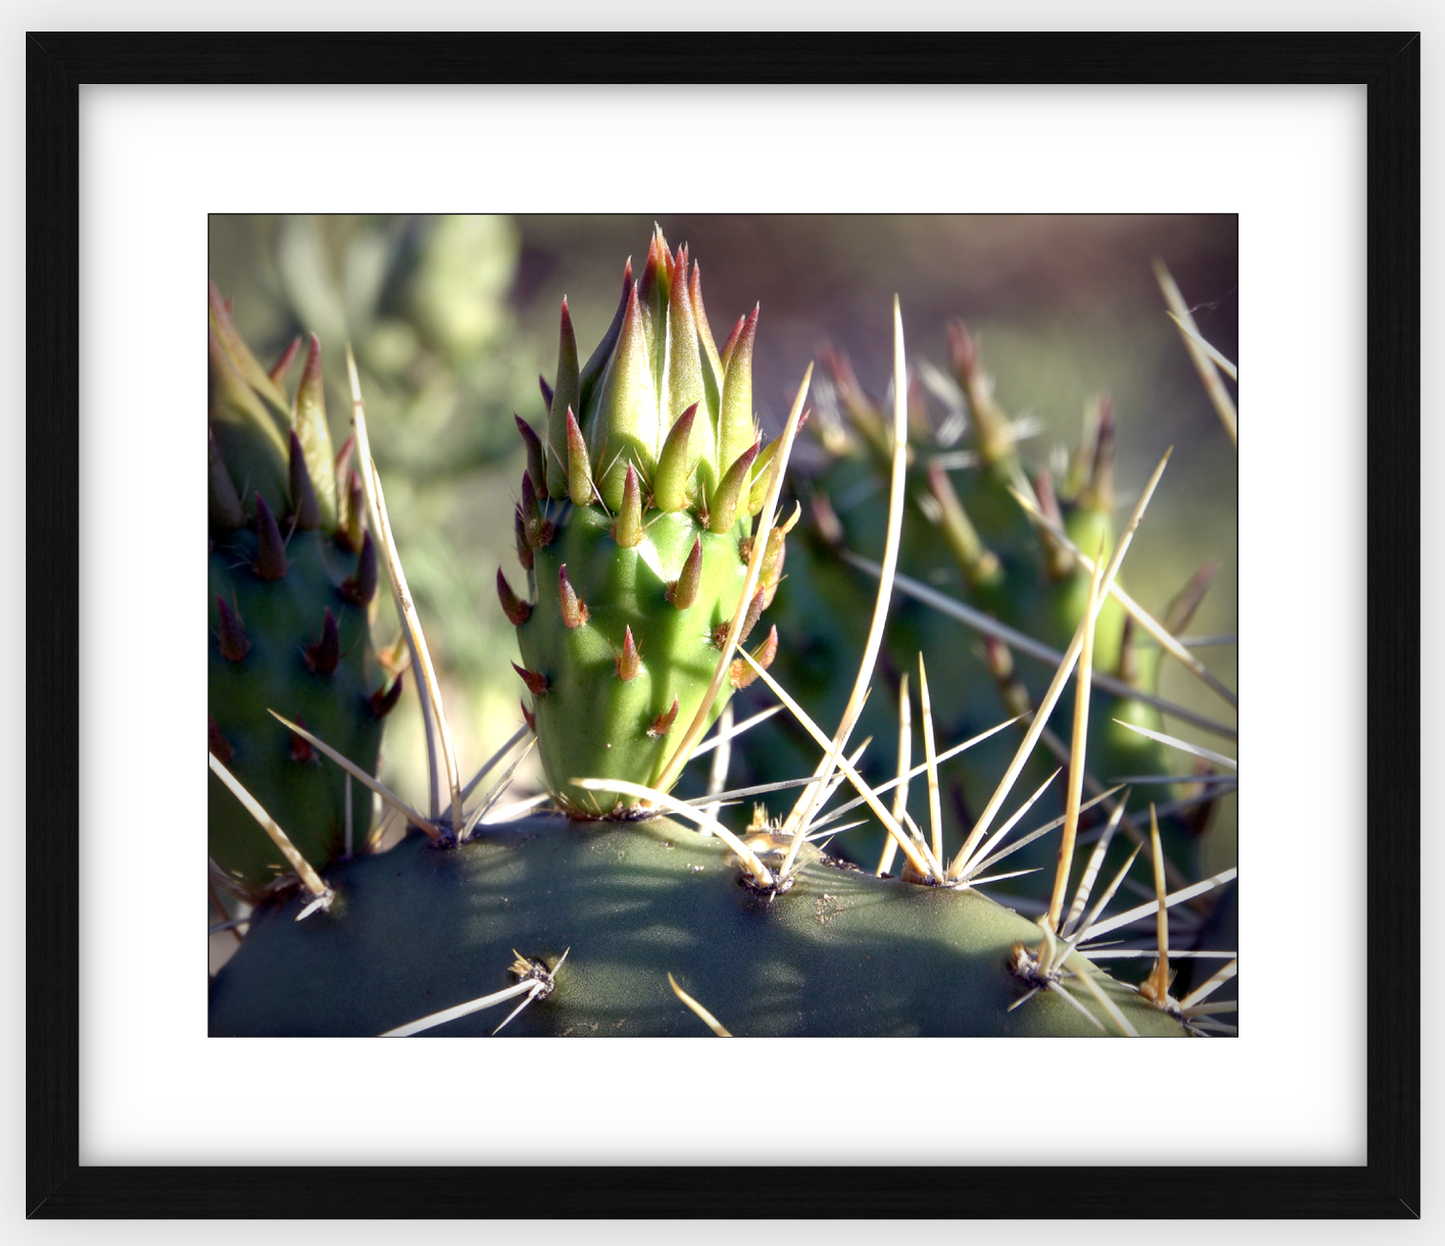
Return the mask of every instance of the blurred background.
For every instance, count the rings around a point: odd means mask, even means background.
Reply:
[[[1237,236],[1234,216],[677,216],[655,218],[673,247],[685,241],[699,264],[709,320],[720,343],[738,317],[762,304],[753,365],[756,411],[766,436],[779,432],[805,368],[828,345],[848,356],[864,389],[882,402],[891,376],[891,305],[900,296],[910,361],[948,372],[947,323],[962,318],[979,342],[1001,407],[1037,428],[1028,457],[1046,462],[1052,446],[1076,447],[1088,403],[1111,396],[1118,427],[1118,508],[1122,519],[1166,447],[1176,451],[1124,569],[1128,587],[1145,607],[1158,612],[1207,558],[1221,570],[1188,630],[1193,635],[1232,635],[1236,629],[1236,455],[1168,317],[1151,266],[1157,256],[1169,266],[1204,336],[1232,360],[1237,346]],[[539,426],[545,417],[537,376],[555,372],[559,305],[566,295],[584,359],[616,309],[624,261],[644,262],[654,218],[621,216],[305,217],[213,216],[210,225],[210,272],[259,358],[268,366],[298,334],[315,331],[322,340],[335,445],[346,439],[349,408],[343,344],[355,345],[372,438],[402,556],[437,663],[462,769],[469,773],[521,725],[514,635],[496,603],[495,570],[517,575],[511,519],[524,460],[512,412]],[[382,777],[407,799],[425,802],[425,768],[414,680],[388,723]],[[1159,692],[1219,719],[1226,706],[1167,661]],[[1216,866],[1234,860],[1233,796],[1216,809],[1208,856]],[[806,498],[809,474],[826,470],[827,456],[805,437],[795,453],[795,493]],[[1234,647],[1223,643],[1197,652],[1224,684],[1235,686]],[[1233,746],[1171,720],[1167,729],[1228,754]],[[387,601],[377,622],[378,644],[399,634]],[[523,767],[512,795],[540,791],[539,774]],[[811,399],[826,426],[829,385],[822,383]],[[860,580],[857,607],[866,619],[872,592]],[[785,579],[776,609],[787,609]]]

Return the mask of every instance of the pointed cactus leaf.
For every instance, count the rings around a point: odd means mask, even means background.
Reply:
[[[319,527],[321,518],[318,502],[299,437],[293,429],[289,438],[289,517],[298,531],[311,531]]]
[[[690,444],[696,423],[698,404],[694,403],[678,419],[668,433],[659,458],[653,484],[654,503],[659,510],[673,512],[684,510],[689,502],[688,487],[696,462]]]
[[[621,548],[629,549],[637,547],[642,538],[642,505],[641,488],[635,469],[629,463],[625,482],[622,504],[612,529],[615,542]]]
[[[737,520],[742,492],[753,463],[759,451],[759,443],[755,441],[742,452],[727,470],[710,500],[708,526],[712,532],[720,534],[729,531]]]
[[[551,452],[546,464],[546,477],[536,479],[548,496],[562,497],[568,494],[567,470],[568,454],[568,412],[582,410],[577,346],[566,298],[562,302],[558,365],[549,405],[548,436]]]

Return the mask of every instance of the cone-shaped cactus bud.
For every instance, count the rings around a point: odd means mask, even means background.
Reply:
[[[497,573],[497,589],[503,612],[514,626],[520,626],[526,623],[532,612],[533,605],[517,597],[500,567]]]
[[[1016,441],[1010,421],[993,397],[993,383],[984,370],[981,355],[976,341],[960,321],[948,325],[949,350],[953,369],[967,400],[974,423],[979,458],[987,465],[1004,464],[1013,458]]]
[[[522,679],[531,693],[536,697],[544,696],[548,689],[548,682],[545,676],[540,672],[523,667],[513,662],[514,669]]]
[[[751,685],[757,678],[757,671],[742,658],[737,658],[731,664],[729,670],[729,678],[734,688],[742,689]],[[753,659],[765,671],[771,664],[776,655],[779,643],[777,630],[775,626],[770,629],[769,635],[752,654]]]
[[[667,586],[665,598],[681,611],[690,608],[697,599],[701,582],[702,566],[702,553],[700,537],[694,543],[693,547],[686,560],[679,578]]]
[[[403,687],[404,673],[398,673],[389,687],[379,688],[371,694],[368,703],[372,716],[378,719],[385,717],[398,703]]]
[[[647,730],[647,734],[650,738],[658,739],[666,736],[671,729],[679,711],[679,702],[675,696],[671,708],[663,713],[657,716]]]
[[[229,763],[235,755],[235,749],[222,733],[213,715],[208,715],[208,750],[213,755],[223,764]]]
[[[551,408],[554,396],[554,390],[543,375],[539,374],[538,380],[543,401],[544,408],[549,414]]]
[[[936,461],[929,464],[928,475],[929,490],[940,509],[939,526],[948,544],[969,582],[977,588],[998,582],[1002,573],[1001,565],[996,555],[986,548],[965,511],[945,470]]]
[[[302,449],[304,461],[313,485],[318,511],[318,524],[330,530],[337,523],[338,503],[335,476],[332,471],[333,453],[325,407],[321,349],[318,337],[312,333],[304,372],[291,404],[291,425]]]
[[[612,528],[614,540],[620,548],[635,548],[642,538],[642,506],[641,487],[634,469],[629,463],[625,482],[622,504]]]
[[[559,598],[563,622],[568,629],[576,629],[588,621],[589,615],[588,607],[576,592],[567,574],[565,563],[559,567],[558,578]]]
[[[575,349],[568,311],[551,402],[546,463],[551,504],[539,504],[540,491],[524,490],[518,509],[524,565],[533,571],[536,608],[518,632],[520,671],[533,672],[547,696],[532,703],[543,771],[557,802],[574,817],[594,817],[633,805],[631,797],[578,787],[574,779],[617,777],[636,782],[673,781],[663,735],[673,719],[657,712],[674,699],[685,724],[715,719],[732,689],[713,687],[719,655],[705,643],[719,621],[735,617],[748,570],[738,546],[750,527],[759,448],[751,407],[751,357],[758,312],[744,318],[726,360],[719,356],[702,305],[699,275],[686,246],[670,252],[659,228],[649,240],[646,264],[636,282],[629,263],[616,316],[600,346],[570,381]],[[557,506],[560,490],[550,486],[557,468],[571,505]],[[777,585],[762,579],[753,591],[767,600]],[[652,720],[657,733],[639,729]]]
[[[285,546],[275,519],[260,492],[255,495],[257,542],[257,554],[253,568],[264,581],[276,581],[284,578],[289,567]]]
[[[575,506],[584,506],[590,504],[594,496],[594,485],[591,462],[585,441],[571,407],[565,413],[566,433],[567,492]]]
[[[548,497],[545,472],[545,452],[540,440],[530,425],[514,412],[514,418],[525,447],[527,462],[527,472],[532,478],[539,497]]]
[[[567,465],[568,461],[568,411],[581,410],[580,381],[576,340],[565,297],[562,301],[558,364],[549,405],[548,438],[552,453],[546,465],[548,476],[544,486],[548,495],[561,498],[568,493]]]
[[[678,419],[669,432],[664,442],[653,481],[654,506],[665,512],[680,512],[689,504],[688,485],[695,465],[690,454],[690,443],[699,404],[693,403]]]
[[[623,648],[614,658],[618,678],[625,682],[634,679],[640,671],[640,657],[629,625],[625,631]]]
[[[731,529],[738,517],[739,503],[744,485],[760,447],[756,439],[750,446],[743,450],[728,469],[713,494],[709,505],[708,526],[712,532],[722,534]]]
[[[642,316],[637,287],[633,288],[612,359],[600,384],[600,393],[588,432],[592,457],[603,468],[601,478],[595,482],[605,505],[614,511],[620,506],[626,463],[634,459],[650,474],[660,442],[660,413],[647,338],[648,330]]]
[[[361,547],[358,555],[356,571],[338,587],[338,593],[345,602],[363,608],[369,605],[376,591],[378,583],[378,567],[376,550],[369,532],[363,530],[361,538]]]
[[[237,491],[223,460],[213,431],[208,430],[208,489],[209,517],[212,528],[219,533],[230,533],[240,528],[245,522],[244,511]]]
[[[700,265],[694,260],[689,283],[689,290],[693,306],[693,313],[705,365],[704,372],[705,401],[709,410],[719,410],[724,367],[715,343],[705,310],[701,290]]]
[[[321,638],[306,649],[304,654],[307,665],[314,672],[323,675],[331,675],[335,673],[340,659],[340,635],[336,620],[328,607],[324,615]]]
[[[525,524],[520,506],[514,508],[515,543],[519,561],[525,570],[530,571],[534,569],[534,556],[532,548],[527,539]]]
[[[666,381],[667,389],[665,408],[666,423],[676,421],[683,411],[696,408],[705,394],[703,354],[687,279],[687,249],[684,244],[678,251],[668,298],[667,325],[668,364]]]
[[[216,600],[219,618],[218,641],[220,652],[225,659],[231,662],[238,662],[244,659],[250,651],[250,642],[241,619],[231,610],[224,597],[217,595]]]
[[[318,502],[299,437],[293,429],[289,439],[289,483],[290,517],[297,531],[311,531],[320,526],[320,512]]]
[[[268,372],[269,379],[280,389],[284,389],[285,377],[300,350],[301,339],[298,335],[291,342]]]
[[[747,323],[747,317],[742,315],[734,325],[725,342],[720,355],[720,361],[725,372],[734,349]]]
[[[724,465],[733,463],[747,448],[758,441],[752,410],[751,362],[760,307],[755,307],[747,318],[728,356],[722,395],[719,422],[717,460]]]

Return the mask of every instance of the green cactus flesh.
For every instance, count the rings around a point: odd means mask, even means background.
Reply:
[[[536,732],[547,785],[560,806],[578,818],[627,817],[638,802],[620,793],[579,789],[574,780],[585,778],[671,785],[663,769],[705,703],[747,579],[753,526],[769,476],[751,408],[751,354],[757,314],[741,319],[719,354],[703,311],[699,275],[684,246],[671,256],[659,231],[652,241],[645,272],[634,282],[629,267],[614,324],[586,366],[581,367],[565,301],[558,366],[546,430],[540,435],[517,420],[529,453],[517,513],[518,551],[535,599],[521,600],[501,571],[497,582],[503,610],[516,626],[528,699],[523,708]],[[770,538],[738,643],[744,642],[778,586],[782,562],[782,532]],[[707,722],[716,718],[735,686],[750,682],[739,658],[708,707]],[[765,666],[777,643],[771,635],[755,650]]]
[[[1098,1024],[1055,991],[1043,990],[1010,1011],[1036,985],[1014,969],[1021,952],[1040,946],[1039,926],[976,893],[881,880],[813,854],[790,892],[770,898],[748,890],[721,842],[667,821],[579,825],[543,817],[496,828],[454,850],[435,849],[415,833],[389,854],[337,865],[327,879],[339,894],[331,910],[296,922],[299,899],[263,910],[238,952],[212,982],[210,1032],[214,1035],[376,1035],[509,986],[514,952],[553,967],[567,953],[551,994],[527,1007],[502,1031],[505,1036],[707,1035],[703,1023],[673,995],[668,974],[738,1036],[907,1035],[1090,1036],[1121,1031],[1078,975],[1087,974],[1140,1035],[1183,1035],[1182,1024],[1074,953],[1059,984]],[[514,1004],[440,1025],[428,1033],[457,1036],[490,1034]]]
[[[379,680],[363,607],[347,603],[341,588],[355,571],[356,561],[316,531],[295,533],[287,547],[289,570],[280,581],[266,581],[253,572],[255,537],[244,530],[210,554],[211,641],[209,663],[209,705],[215,731],[211,749],[283,828],[302,855],[317,865],[333,859],[343,850],[346,774],[272,716],[270,709],[301,725],[365,769],[375,772],[380,744],[382,702],[371,701]],[[210,780],[210,856],[253,887],[284,871],[279,851],[245,809],[213,773]],[[243,657],[227,656],[217,601],[224,601],[248,640]],[[370,794],[359,789],[353,808],[354,836],[359,844],[369,825]],[[335,622],[335,640],[328,640],[327,615]]]
[[[676,739],[661,724],[682,730],[696,711],[713,676],[720,655],[712,639],[717,628],[730,622],[745,581],[746,567],[739,554],[739,532],[713,535],[684,513],[658,515],[634,548],[619,548],[604,514],[587,507],[575,513],[554,542],[536,553],[537,602],[518,632],[523,663],[548,679],[545,691],[533,697],[542,763],[553,789],[575,810],[609,814],[618,798],[573,787],[572,780],[583,777],[622,777],[646,783],[654,781]],[[680,609],[668,600],[668,588],[682,577],[685,561],[700,541],[701,580],[692,605]],[[575,626],[566,626],[559,584],[564,570],[578,600],[587,606],[587,619]],[[633,672],[624,653],[629,634],[638,659]],[[722,707],[722,697],[714,704],[713,717]]]
[[[301,383],[289,400],[280,384],[296,350],[295,345],[270,374],[262,369],[237,331],[214,286],[210,306],[210,541],[208,589],[210,751],[269,813],[305,859],[320,867],[343,852],[349,778],[271,714],[282,714],[372,773],[377,766],[383,717],[399,690],[383,678],[371,643],[368,610],[378,582],[375,552],[362,526],[359,481],[347,465],[349,449],[333,464],[324,404],[319,343],[313,338]],[[224,888],[252,900],[292,878],[278,848],[214,772],[209,789],[209,851]],[[361,793],[351,809],[353,843],[362,846],[370,823],[370,793]]]

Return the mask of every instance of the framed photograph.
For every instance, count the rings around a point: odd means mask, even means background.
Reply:
[[[29,793],[51,822],[28,846],[28,1212],[29,1216],[490,1217],[527,1169],[566,1174],[546,1210],[557,1217],[736,1216],[738,1189],[803,1165],[769,1206],[776,1218],[1068,1216],[1134,1216],[1144,1183],[1177,1215],[1412,1218],[1419,1207],[1419,599],[1419,45],[1412,35],[705,36],[682,75],[663,37],[43,34],[28,41],[28,492],[55,499],[55,522],[29,527]],[[970,268],[983,316],[1024,300],[1004,279],[1067,299],[1069,274],[1108,269],[1113,236],[1221,260],[1226,275],[1168,305],[1199,354],[1212,324],[1238,325],[1215,367],[1243,369],[1238,399],[1216,403],[1238,449],[1239,686],[1247,697],[1238,746],[1261,773],[1299,776],[1240,802],[1239,1036],[1187,1044],[989,1043],[980,1030],[881,1023],[856,1038],[756,1037],[722,1050],[652,1040],[542,1046],[533,1010],[505,1067],[470,1045],[359,1044],[303,1019],[323,974],[303,972],[288,1006],[252,1028],[213,1008],[209,1037],[185,905],[205,781],[183,761],[205,684],[191,668],[199,567],[169,568],[170,526],[200,506],[191,437],[202,380],[190,347],[201,266],[263,273],[257,288],[296,294],[274,332],[327,316],[298,232],[253,261],[243,245],[259,221],[382,221],[388,240],[443,286],[511,246],[491,302],[467,285],[475,316],[413,334],[348,302],[338,318],[370,390],[419,421],[417,437],[364,456],[413,466],[397,507],[446,476],[418,447],[500,459],[516,450],[452,440],[422,353],[483,339],[507,365],[467,375],[468,395],[509,396],[573,466],[551,481],[545,445],[531,464],[555,499],[518,504],[518,557],[546,564],[550,530],[582,512],[586,455],[546,413],[564,364],[532,364],[521,328],[530,308],[505,282],[553,295],[555,259],[588,255],[564,212],[602,233],[656,220],[658,241],[629,241],[637,274],[617,312],[622,335],[689,259],[659,243],[670,220],[702,238],[805,251],[837,339],[877,301],[887,342],[887,296],[850,297],[825,269],[830,237],[868,259],[882,291],[902,250],[941,288]],[[1007,400],[1006,364],[1040,356],[998,331],[943,330],[923,283],[903,295],[916,385],[906,418],[936,441],[920,513],[961,547],[948,473],[987,454],[948,431],[954,407],[982,428],[990,399],[979,344]],[[811,518],[867,531],[868,480],[826,474],[829,447],[864,462],[870,410],[891,414],[891,349],[863,350],[822,356],[814,418]],[[638,116],[736,130],[736,154],[701,191],[632,137]],[[687,965],[665,1006],[695,1031],[786,1034]],[[1108,403],[1093,405],[1065,504],[1112,487]],[[945,860],[946,816],[921,788],[909,808],[938,829],[897,833],[905,877]],[[746,879],[778,889],[790,858],[762,823],[730,847]],[[728,409],[724,373],[753,342],[746,316],[713,365],[700,345],[700,404]],[[1194,461],[1199,493],[1231,506],[1235,467],[1223,432]],[[214,292],[211,329],[234,361],[238,324],[270,351],[272,329]],[[541,759],[539,783],[582,807],[561,767],[606,765],[584,739]],[[1014,942],[1050,1006],[1134,1027],[1092,984],[1101,1014],[1068,1010],[1044,954]],[[608,542],[624,545],[631,485],[595,469]],[[1175,958],[1193,988],[1181,1019],[1196,1031],[1220,1028],[1197,964]],[[798,417],[771,374],[751,399],[769,436]],[[382,307],[391,272],[363,228],[346,236]],[[1125,325],[1106,279],[1078,298],[1077,323]],[[781,336],[801,363],[820,333],[779,294]],[[550,944],[507,995],[524,1003],[562,971]],[[379,1033],[378,992],[343,966],[328,970],[367,1004],[355,1033]],[[448,592],[445,550],[432,543],[415,597]],[[722,460],[697,495],[704,526],[727,504]],[[567,629],[590,618],[563,566],[556,590]],[[1300,1004],[1329,957],[1330,1024]],[[434,947],[474,921],[424,904]],[[636,461],[652,495],[667,474],[661,436]],[[1125,995],[1170,990],[1142,955]],[[746,612],[718,609],[716,641],[729,652]],[[631,630],[612,647],[618,679],[636,677]],[[1124,360],[1147,372],[1150,346],[1126,325]],[[519,233],[497,240],[471,212],[504,213]],[[737,573],[766,580],[766,559],[743,543]],[[603,323],[564,285],[590,346]],[[550,684],[522,665],[532,718]],[[104,556],[126,512],[131,559]],[[813,907],[823,929],[848,906],[824,894]],[[401,686],[382,655],[374,706]],[[531,612],[507,587],[496,590],[513,625]],[[800,672],[801,639],[787,653],[754,655]],[[333,402],[345,392],[337,351],[326,363]],[[1159,298],[1159,339],[1185,346]],[[213,895],[219,928],[248,915]],[[943,784],[965,828],[978,807]],[[1119,488],[1137,493],[1148,473],[1131,465]],[[812,572],[790,552],[791,593]],[[751,782],[776,778],[742,749]],[[328,665],[324,627],[305,660]],[[276,1112],[306,1122],[277,1140]],[[1302,937],[1301,909],[1330,923]]]

